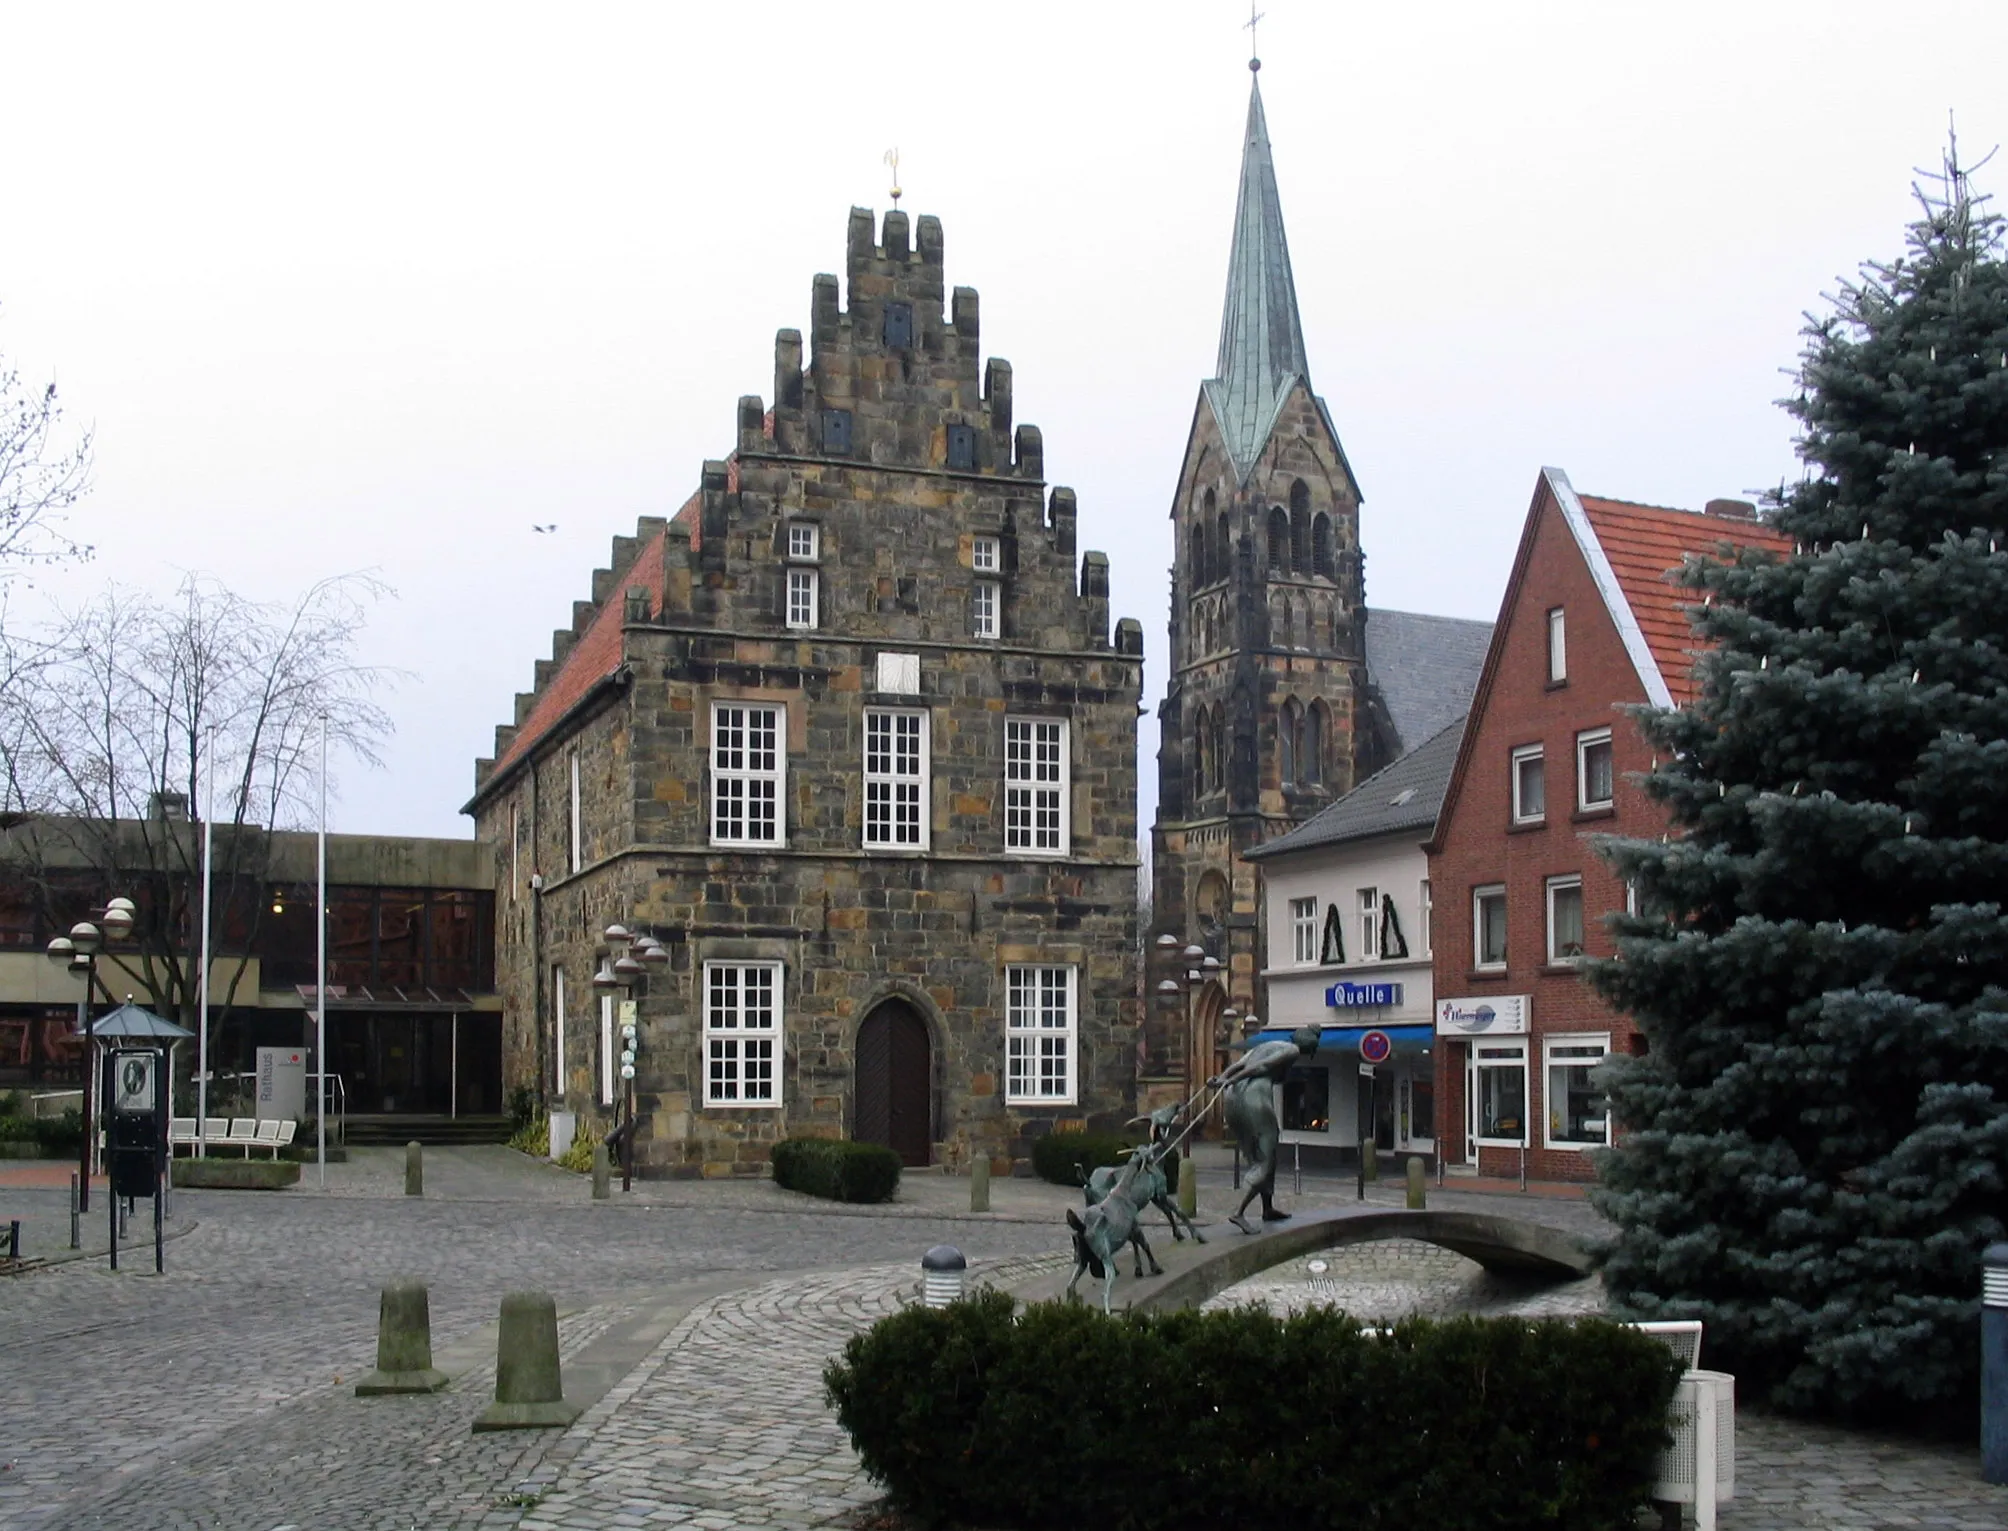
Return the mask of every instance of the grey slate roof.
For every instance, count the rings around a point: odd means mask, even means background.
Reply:
[[[1308,368],[1258,77],[1251,89],[1216,377],[1202,385],[1240,479],[1245,482],[1260,456],[1290,386],[1301,377],[1309,387]]]
[[[1246,859],[1253,860],[1408,830],[1420,837],[1433,830],[1455,764],[1465,722],[1461,715],[1420,746],[1409,752],[1291,831],[1243,853]]]
[[[1399,752],[1409,752],[1467,714],[1493,633],[1491,622],[1369,608],[1365,630],[1365,655],[1369,679],[1379,692],[1397,734]]]

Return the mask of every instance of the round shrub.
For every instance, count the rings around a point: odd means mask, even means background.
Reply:
[[[1068,1186],[1083,1186],[1086,1175],[1103,1166],[1118,1166],[1128,1161],[1131,1152],[1143,1139],[1136,1137],[1102,1133],[1051,1133],[1034,1141],[1032,1157],[1035,1172],[1050,1183]],[[1175,1190],[1179,1171],[1179,1153],[1174,1148],[1160,1160],[1169,1187]]]
[[[776,1143],[770,1155],[775,1182],[784,1188],[827,1199],[853,1203],[876,1203],[890,1200],[897,1190],[902,1164],[898,1154],[882,1145],[827,1138],[791,1138]]]

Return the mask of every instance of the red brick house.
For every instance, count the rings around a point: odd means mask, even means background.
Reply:
[[[1652,765],[1650,750],[1623,708],[1629,705],[1681,706],[1691,699],[1695,642],[1683,609],[1694,597],[1673,576],[1686,556],[1732,545],[1791,550],[1743,501],[1714,501],[1701,513],[1578,496],[1561,470],[1547,468],[1536,486],[1435,834],[1429,844],[1440,1142],[1448,1166],[1480,1174],[1548,1180],[1592,1179],[1587,1149],[1608,1144],[1612,1128],[1591,1071],[1609,1052],[1635,1050],[1642,1041],[1626,1016],[1611,1011],[1578,975],[1580,960],[1613,950],[1601,916],[1625,906],[1626,888],[1588,843],[1595,834],[1652,835],[1663,832],[1664,814],[1630,778]]]

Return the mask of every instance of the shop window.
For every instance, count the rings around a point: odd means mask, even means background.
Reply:
[[[1604,1093],[1593,1083],[1593,1072],[1609,1054],[1609,1034],[1589,1036],[1551,1036],[1543,1042],[1548,1147],[1579,1148],[1607,1146],[1610,1140],[1608,1106]]]
[[[1584,952],[1583,891],[1580,875],[1549,878],[1546,883],[1547,917],[1547,959],[1550,964],[1572,964],[1582,959]]]
[[[1526,1043],[1484,1042],[1474,1048],[1476,1135],[1479,1141],[1497,1146],[1527,1146],[1526,1096]]]
[[[1605,728],[1578,734],[1577,739],[1577,806],[1580,811],[1612,807],[1614,800],[1613,746],[1611,729]]]
[[[1282,1126],[1287,1131],[1328,1133],[1330,1129],[1330,1074],[1327,1068],[1299,1065],[1291,1068],[1284,1082]]]
[[[1475,967],[1480,968],[1505,968],[1507,960],[1507,901],[1504,885],[1492,885],[1475,889],[1473,897]]]
[[[1541,822],[1545,815],[1545,781],[1543,747],[1538,744],[1515,749],[1511,756],[1512,820],[1517,824]]]
[[[1318,958],[1317,898],[1310,897],[1289,900],[1289,908],[1293,961],[1299,964],[1315,964]]]

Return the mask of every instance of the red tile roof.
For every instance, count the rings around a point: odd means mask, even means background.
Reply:
[[[1790,555],[1791,540],[1759,522],[1579,495],[1580,502],[1675,703],[1685,707],[1693,698],[1692,667],[1700,648],[1686,616],[1686,608],[1696,603],[1692,591],[1678,584],[1675,572],[1689,554],[1718,554],[1723,543]]]
[[[542,692],[507,750],[498,758],[487,782],[492,782],[523,757],[597,684],[618,669],[623,660],[624,591],[637,585],[649,589],[651,618],[661,612],[666,530],[657,532],[640,551]]]

